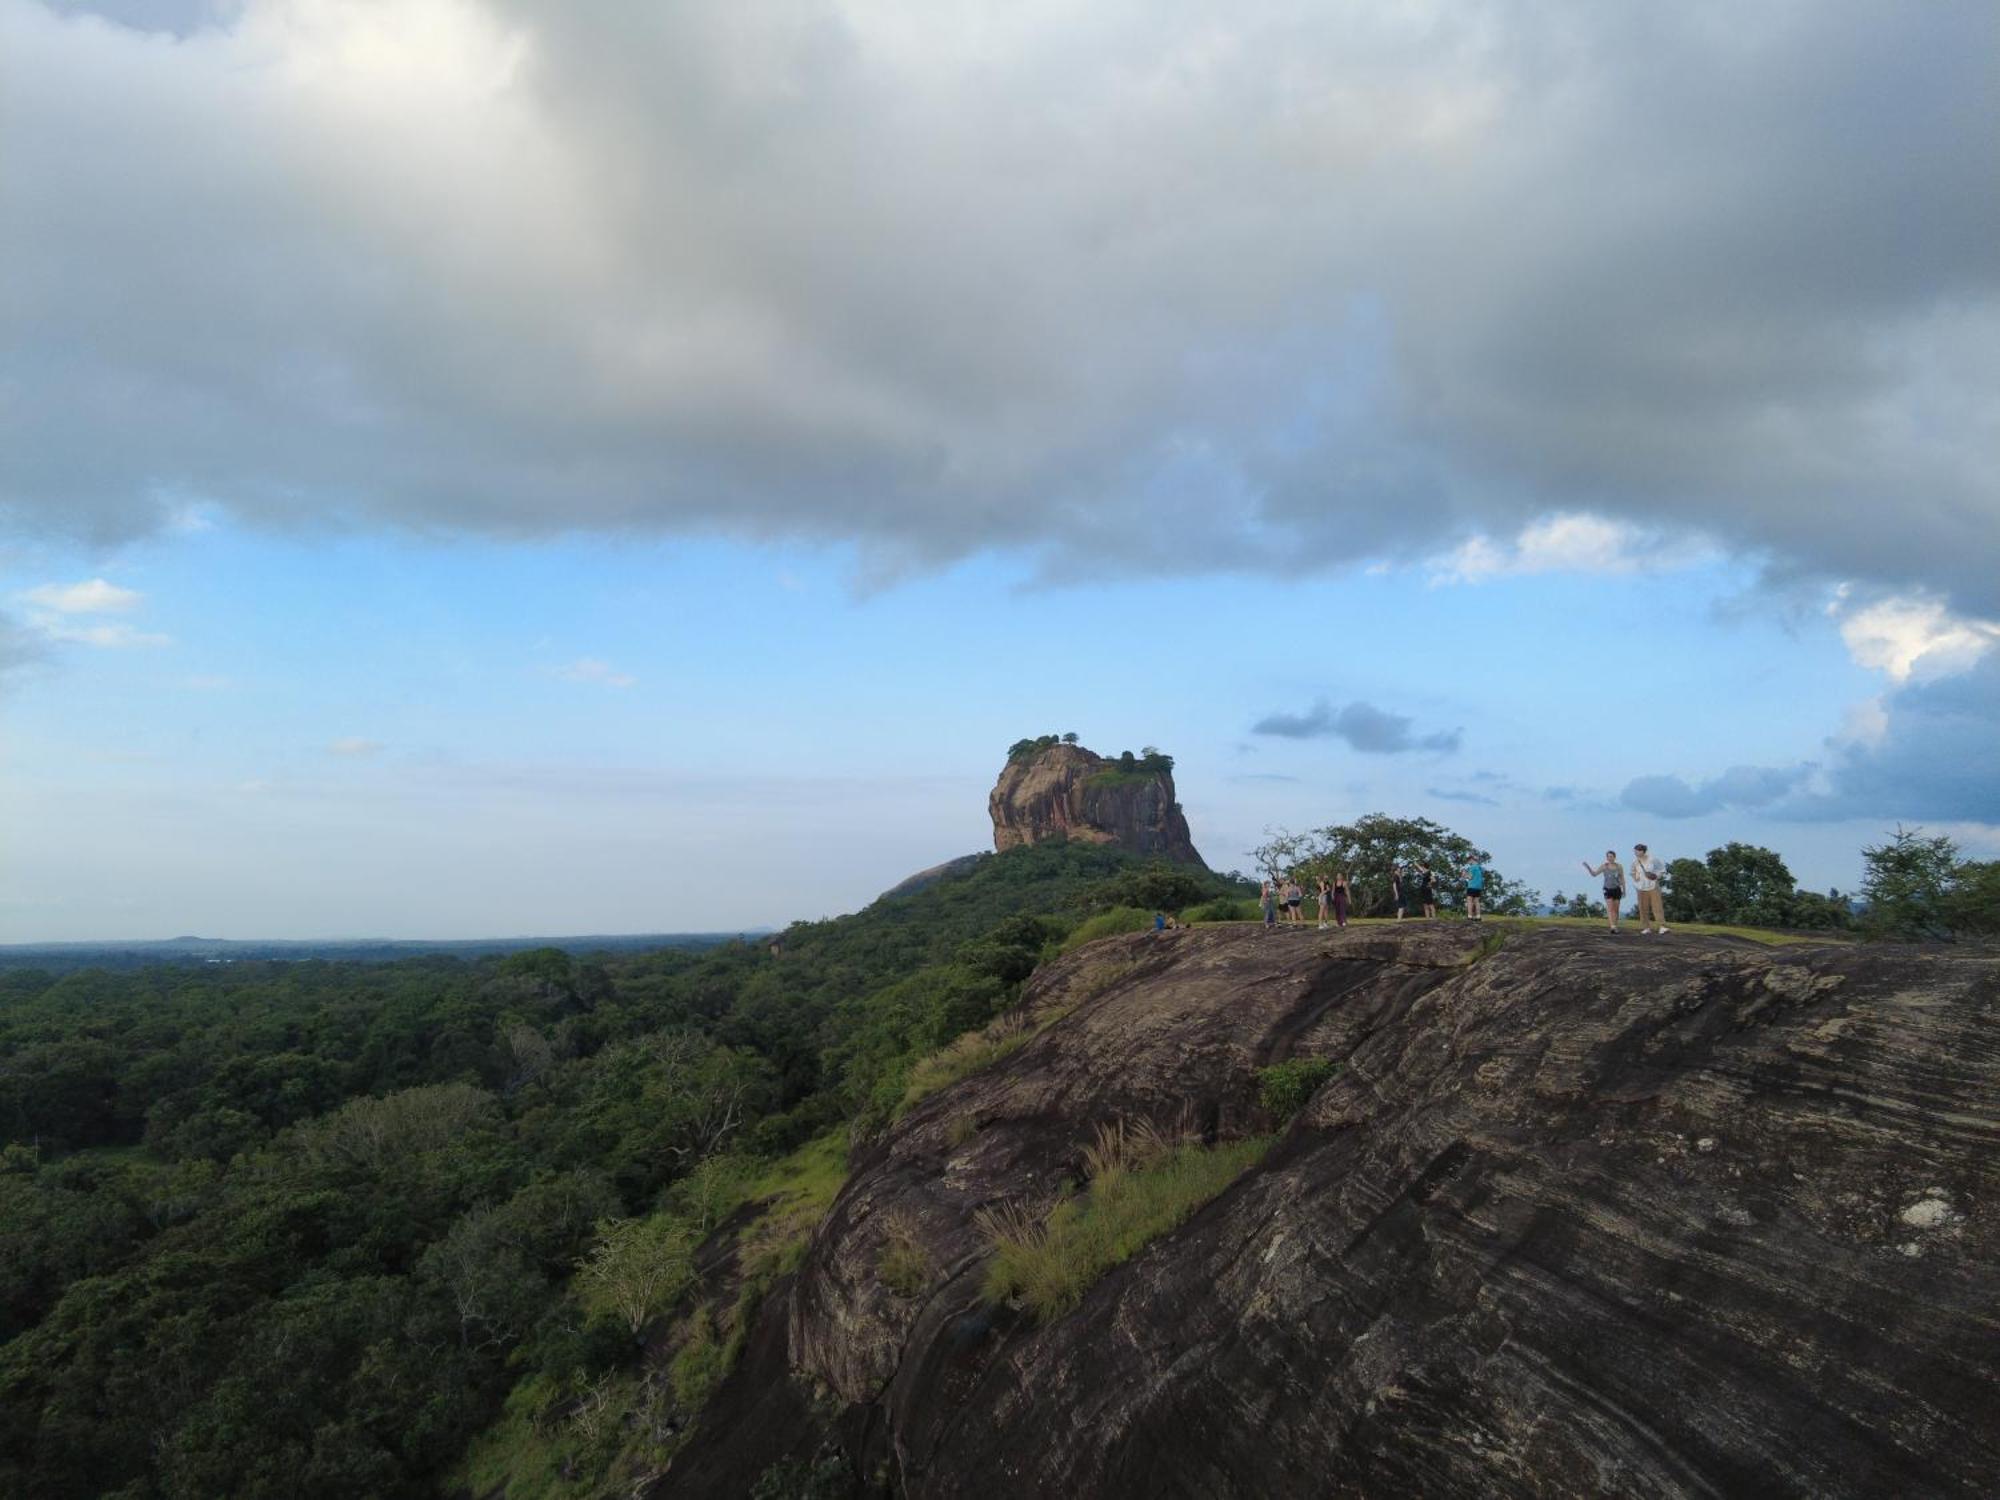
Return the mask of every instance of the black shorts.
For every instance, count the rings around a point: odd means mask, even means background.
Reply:
[[[1622,902],[1626,891],[1621,887],[1616,888],[1608,888],[1603,892],[1606,903],[1615,902]]]

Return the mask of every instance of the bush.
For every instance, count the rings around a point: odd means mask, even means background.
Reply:
[[[1179,1226],[1264,1155],[1272,1137],[1255,1137],[1207,1149],[1195,1140],[1174,1141],[1147,1126],[1131,1132],[1121,1125],[1100,1130],[1097,1145],[1086,1155],[1094,1170],[1086,1193],[1059,1203],[1044,1217],[1017,1203],[983,1211],[978,1222],[995,1253],[984,1284],[987,1296],[998,1301],[1019,1295],[1039,1319],[1050,1320],[1069,1312],[1103,1273],[1128,1259],[1153,1240]]]
[[[1338,1071],[1338,1065],[1329,1059],[1294,1058],[1261,1070],[1258,1075],[1260,1102],[1281,1123],[1289,1120],[1301,1110],[1318,1088]]]

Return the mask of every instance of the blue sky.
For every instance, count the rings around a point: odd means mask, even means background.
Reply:
[[[4,763],[9,852],[0,902],[9,941],[171,934],[411,936],[736,928],[852,909],[907,872],[988,843],[984,796],[1012,738],[1071,727],[1104,751],[1156,743],[1173,753],[1198,845],[1217,867],[1241,866],[1266,827],[1315,827],[1373,810],[1431,815],[1494,849],[1499,865],[1551,893],[1608,843],[1693,854],[1737,836],[1777,846],[1810,884],[1851,886],[1881,819],[1781,821],[1758,809],[1665,820],[1619,804],[1641,769],[1700,781],[1732,765],[1821,761],[1850,708],[1881,689],[1824,614],[1796,618],[1754,601],[1750,571],[1711,557],[1658,573],[1555,572],[1454,582],[1420,566],[1280,581],[1227,575],[1057,586],[1030,583],[1019,561],[986,558],[863,593],[841,554],[716,542],[423,542],[379,535],[275,536],[215,523],[96,553],[16,550],[8,594],[97,579],[137,597],[62,618],[120,625],[128,645],[53,640],[11,687]],[[1257,735],[1253,724],[1325,700],[1409,717],[1414,738],[1456,733],[1453,751],[1362,752],[1341,739]]]
[[[1433,815],[1493,849],[1500,867],[1553,894],[1608,844],[1696,854],[1733,837],[1772,845],[1810,885],[1855,884],[1861,846],[1903,820],[2000,848],[2000,479],[2000,132],[1990,128],[2000,12],[1988,4],[1382,5],[1366,0],[1063,4],[409,0],[0,0],[0,938],[502,934],[736,928],[850,909],[912,870],[986,843],[984,796],[1013,738],[1071,728],[1097,749],[1169,749],[1199,847],[1228,868],[1272,826],[1313,827],[1372,810]]]

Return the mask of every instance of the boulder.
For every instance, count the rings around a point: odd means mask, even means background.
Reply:
[[[1318,932],[1230,925],[1106,939],[1044,967],[1022,1002],[1045,1028],[1015,1054],[920,1103],[858,1160],[796,1279],[767,1304],[753,1350],[658,1493],[742,1493],[777,1453],[768,1416],[819,1414],[818,1450],[788,1430],[783,1451],[841,1452],[858,1482],[910,1496],[1989,1496],[2000,1492],[2000,959],[1990,950],[1823,944],[1768,947],[1739,940],[1442,922]],[[983,1294],[982,1207],[1045,1202],[1083,1175],[1083,1149],[1102,1122],[1147,1118],[1222,1140],[1275,1128],[1258,1103],[1258,1069],[1298,1055],[1340,1064],[1260,1162],[1187,1222],[1100,1278],[1074,1312],[1044,1324]],[[880,1255],[889,1234],[921,1243],[933,1272],[920,1291],[885,1286]]]

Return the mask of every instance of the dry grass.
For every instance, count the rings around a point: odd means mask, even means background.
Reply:
[[[1042,1212],[1018,1201],[989,1208],[979,1214],[978,1225],[994,1251],[984,1286],[995,1301],[1018,1297],[1044,1322],[1072,1311],[1095,1280],[1186,1220],[1265,1154],[1273,1138],[1258,1137],[1207,1148],[1177,1127],[1122,1123],[1101,1127],[1083,1155],[1091,1178],[1085,1191]]]
[[[915,1298],[927,1288],[936,1272],[933,1260],[919,1233],[915,1219],[906,1213],[895,1213],[884,1219],[883,1240],[877,1256],[877,1270],[883,1282],[901,1297]]]

